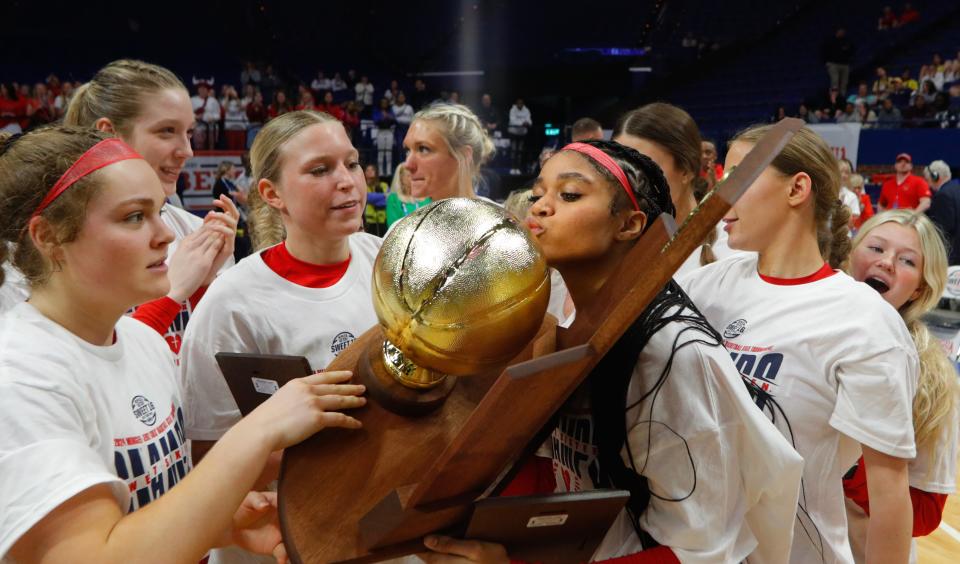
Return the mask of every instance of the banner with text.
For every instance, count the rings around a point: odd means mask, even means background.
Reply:
[[[221,162],[229,161],[240,167],[242,151],[198,151],[192,158],[187,161],[180,174],[180,179],[178,183],[178,192],[180,192],[180,186],[183,186],[181,197],[185,209],[196,212],[211,209],[212,192],[216,179],[217,168]]]
[[[860,141],[861,124],[857,123],[841,123],[839,124],[812,124],[808,126],[826,141],[838,159],[845,158],[852,162],[854,169],[856,169],[858,152]]]

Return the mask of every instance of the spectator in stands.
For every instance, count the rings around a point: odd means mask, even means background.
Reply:
[[[522,98],[518,98],[509,111],[508,132],[511,142],[511,152],[512,174],[521,174],[524,164],[525,148],[525,144],[529,129],[532,124],[532,118],[530,110],[526,107]]]
[[[355,97],[356,102],[361,106],[361,112],[364,112],[368,109],[373,106],[373,101],[375,89],[374,85],[369,82],[369,78],[365,75],[363,75],[354,87],[356,96]]]
[[[317,109],[328,114],[341,121],[343,121],[344,113],[342,107],[334,102],[334,95],[332,91],[328,90],[323,95],[323,103],[318,106]]]
[[[942,233],[947,247],[950,265],[960,265],[960,182],[953,179],[950,167],[942,160],[935,160],[925,168],[924,175],[934,194],[927,215],[935,223]]]
[[[887,97],[892,101],[894,106],[898,108],[903,108],[909,105],[912,93],[912,91],[905,86],[902,77],[893,77],[890,81],[890,87]]]
[[[899,25],[902,26],[912,23],[920,19],[920,13],[913,7],[911,3],[905,3],[902,12],[898,18]]]
[[[839,200],[848,208],[850,214],[848,226],[852,229],[859,224],[861,210],[859,197],[850,187],[850,180],[853,172],[853,167],[852,162],[845,158],[838,159],[840,178]]]
[[[893,101],[888,97],[881,102],[880,107],[877,113],[876,127],[880,129],[891,129],[900,128],[902,117],[900,110],[893,105]]]
[[[904,87],[911,92],[915,91],[919,88],[919,84],[916,80],[911,77],[911,72],[909,68],[905,68],[901,74],[901,79]]]
[[[778,106],[772,115],[771,114],[770,120],[772,123],[776,123],[788,117],[786,110],[784,106]]]
[[[939,92],[934,99],[932,106],[932,110],[933,114],[932,119],[934,125],[944,129],[951,128],[957,128],[960,123],[960,109],[956,106],[951,107],[948,95],[944,92]]]
[[[846,101],[854,104],[855,106],[862,102],[869,106],[875,105],[877,101],[877,96],[869,93],[868,83],[864,82],[860,82],[856,93],[851,95],[846,98]]]
[[[571,135],[571,141],[575,142],[587,140],[603,140],[603,132],[602,125],[597,121],[588,117],[583,117],[573,123]]]
[[[873,128],[877,125],[878,118],[876,114],[866,103],[861,101],[856,104],[856,112],[858,117],[858,121],[862,124],[863,128]]]
[[[384,175],[392,176],[393,172],[395,135],[395,128],[396,120],[388,99],[385,97],[380,100],[379,108],[374,111],[372,117],[376,129],[374,142],[377,149],[377,167]]]
[[[196,121],[193,138],[195,149],[214,149],[217,143],[219,123],[221,119],[221,106],[215,97],[210,95],[211,82],[203,80],[198,81],[194,78],[197,88],[197,94],[191,98]]]
[[[899,26],[899,21],[891,6],[884,6],[880,17],[878,20],[878,30],[882,31],[892,29]]]
[[[928,104],[933,102],[939,90],[938,90],[934,81],[928,79],[923,81],[920,90],[915,95],[915,97],[923,97]]]
[[[939,90],[942,88],[944,81],[943,71],[937,72],[934,65],[924,65],[921,69],[918,79],[921,91],[925,91],[926,82],[929,82],[933,84],[935,90]],[[928,99],[928,103],[932,100]]]
[[[348,90],[354,90],[358,80],[356,71],[353,69],[349,69],[346,74],[344,78]]]
[[[414,91],[410,97],[410,101],[415,111],[419,111],[425,108],[433,99],[431,95],[427,90],[426,84],[422,79],[417,78],[414,83]]]
[[[224,127],[227,147],[227,150],[236,151],[242,151],[246,149],[248,120],[246,112],[235,88],[231,85],[226,85],[226,91],[225,102],[223,106],[224,114]]]
[[[724,170],[723,165],[718,162],[718,153],[715,142],[710,139],[701,139],[701,165],[699,177],[704,179],[707,184],[707,190],[712,190],[715,186],[717,182],[723,178]]]
[[[272,65],[268,64],[265,69],[263,77],[261,81],[261,90],[265,99],[275,100],[275,95],[278,90],[282,90],[283,84],[280,78],[276,74]]]
[[[253,62],[249,61],[245,63],[245,67],[241,74],[241,86],[251,85],[256,88],[260,87],[261,81],[261,74],[259,70]]]
[[[836,123],[859,123],[860,118],[856,110],[855,105],[851,102],[847,102],[843,111],[838,111],[835,119]]]
[[[499,127],[500,121],[500,117],[492,102],[491,94],[484,93],[481,98],[481,105],[477,114],[488,134],[492,137]]]
[[[329,78],[325,77],[324,73],[321,69],[311,83],[311,88],[316,98],[319,98],[324,92],[332,89],[332,82]]]
[[[248,123],[246,146],[248,150],[252,145],[253,141],[257,134],[269,117],[264,101],[262,93],[258,90],[253,93],[253,98],[246,106],[246,112]]]
[[[347,89],[347,85],[339,72],[336,72],[331,82],[331,92],[336,93]]]
[[[243,87],[243,94],[240,99],[241,107],[245,112],[248,105],[254,100],[254,96],[258,89],[252,84],[248,84]]]
[[[855,46],[846,36],[846,30],[842,28],[837,28],[834,35],[822,45],[822,58],[826,66],[830,80],[830,87],[838,89],[842,93],[846,93],[848,84],[850,66],[855,50]]]
[[[268,120],[289,112],[294,111],[294,106],[288,99],[285,91],[281,90],[277,90],[274,95],[274,101],[267,107]]]
[[[74,84],[69,81],[65,81],[60,86],[60,92],[55,96],[54,105],[57,119],[62,118],[65,112],[74,91]]]
[[[925,96],[915,96],[910,106],[903,111],[903,127],[915,128],[924,127],[935,127],[936,125],[932,118],[931,108],[927,105]]]
[[[875,97],[875,99],[883,99],[887,97],[890,86],[890,80],[884,67],[877,67],[875,71],[876,78],[871,88],[871,92]]]
[[[399,91],[396,95],[391,108],[393,114],[396,121],[395,130],[395,147],[400,147],[412,122],[415,113],[411,105],[407,103],[406,95],[403,91]],[[394,151],[394,165],[398,164],[403,158],[402,150],[398,151]]]
[[[385,98],[392,104],[394,103],[398,94],[400,93],[399,84],[397,80],[391,80],[389,88],[385,90],[383,97]]]
[[[381,181],[378,169],[376,164],[370,163],[364,169],[364,173],[367,190],[367,198],[364,216],[364,227],[367,232],[381,237],[385,235],[387,227],[386,210],[386,199],[390,188],[386,182]]]
[[[447,102],[451,104],[461,104],[460,98],[460,94],[458,90],[454,90],[450,92],[448,99],[447,97]]]
[[[388,229],[397,221],[419,208],[433,202],[430,198],[419,199],[412,197],[410,175],[402,163],[396,167],[386,205],[386,220]]]
[[[299,103],[296,107],[296,110],[318,111],[318,106],[310,89],[301,90]]]
[[[810,112],[810,111],[806,104],[802,103],[798,106],[797,117],[801,119],[807,123],[819,123],[819,118],[815,112]]]
[[[884,182],[881,188],[881,192],[878,202],[879,211],[902,208],[913,209],[920,211],[926,211],[931,205],[931,193],[927,182],[921,177],[912,174],[913,167],[911,154],[905,153],[899,153],[895,161],[895,175]]]
[[[839,111],[842,111],[845,107],[845,97],[840,92],[838,88],[831,87],[828,91],[826,98],[821,108],[829,108],[829,114],[832,120],[833,116]]]
[[[53,122],[56,118],[56,111],[54,105],[53,98],[45,83],[38,83],[34,85],[32,95],[27,101],[27,115],[29,119],[29,127],[33,128]]]
[[[869,196],[865,191],[865,181],[862,175],[856,174],[850,175],[850,187],[858,197],[860,204],[860,212],[859,217],[855,223],[855,229],[859,229],[862,224],[874,215],[874,211],[872,203]]]
[[[351,140],[355,147],[359,145],[359,132],[361,120],[360,114],[361,108],[358,102],[351,100],[346,103],[341,120],[348,136]]]

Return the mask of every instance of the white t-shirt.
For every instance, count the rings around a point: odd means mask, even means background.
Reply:
[[[4,262],[2,266],[4,275],[4,280],[2,286],[0,286],[0,313],[4,313],[19,304],[24,302],[29,298],[30,292],[28,283],[22,273],[8,262]]]
[[[841,187],[839,195],[842,202],[849,209],[851,216],[857,216],[861,215],[860,201],[857,195],[853,191],[846,187]]]
[[[13,544],[49,512],[87,488],[108,483],[123,511],[133,511],[158,498],[190,471],[189,445],[184,437],[183,416],[173,357],[165,341],[149,327],[124,316],[115,327],[116,342],[109,346],[93,346],[42,315],[30,303],[23,303],[0,317],[0,432],[0,561]]]
[[[640,356],[627,391],[627,406],[636,403],[662,373],[675,343],[691,343],[676,350],[670,373],[654,401],[648,397],[627,412],[629,453],[626,448],[620,453],[629,468],[631,451],[635,467],[646,477],[653,496],[639,524],[662,545],[670,547],[682,563],[739,562],[750,556],[752,562],[787,562],[802,469],[802,459],[754,405],[725,348],[692,343],[706,336],[683,323],[671,322],[652,336]],[[597,452],[592,417],[584,402],[585,386],[568,402],[553,433],[551,448],[558,491],[592,490],[597,469]],[[632,554],[643,549],[626,510],[618,518],[593,556],[594,561]],[[687,498],[678,502],[655,497],[671,499]]]
[[[711,247],[714,255],[718,261],[733,255],[742,254],[749,254],[749,251],[743,251],[732,249],[728,243],[729,235],[723,228],[723,224],[718,224],[715,229],[717,234],[716,240]],[[701,267],[701,260],[703,245],[697,247],[680,267],[673,277],[677,279]]]
[[[860,456],[862,444],[899,459],[915,457],[911,411],[919,366],[913,342],[899,314],[873,290],[840,272],[814,282],[789,286],[762,281],[757,271],[758,256],[735,256],[699,269],[679,281],[710,322],[721,331],[737,369],[769,393],[784,411],[773,414],[775,424],[805,459],[803,490],[800,499],[801,510],[795,529],[791,562],[821,562],[820,544],[824,563],[851,562],[841,478]],[[762,398],[756,403],[769,415],[774,409],[772,403]]]
[[[286,280],[268,267],[259,253],[249,256],[215,280],[208,290],[187,329],[180,353],[181,376],[185,393],[187,418],[186,429],[188,437],[199,440],[218,440],[241,416],[213,355],[219,352],[300,355],[305,356],[313,369],[324,369],[350,342],[378,323],[371,299],[372,267],[382,240],[370,234],[358,233],[349,237],[351,260],[346,273],[336,284],[327,288],[308,288]]]

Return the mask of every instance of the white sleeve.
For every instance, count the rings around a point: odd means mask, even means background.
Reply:
[[[209,122],[214,121],[219,121],[221,116],[221,107],[219,102],[214,96],[210,96],[204,112],[204,120]]]
[[[101,484],[109,485],[121,508],[125,511],[128,503],[126,486],[90,444],[98,440],[111,441],[112,437],[93,437],[84,422],[97,415],[90,413],[92,406],[81,405],[82,391],[78,389],[69,392],[49,386],[39,387],[16,382],[10,383],[9,371],[17,369],[5,366],[0,379],[8,382],[0,386],[0,466],[0,562],[15,542],[55,508],[90,487]]]
[[[647,478],[652,496],[640,525],[662,545],[669,546],[682,563],[741,561],[751,554],[761,562],[787,562],[791,540],[803,461],[752,402],[724,348],[691,344],[677,349],[669,377],[659,393],[651,415],[647,401],[627,416],[635,422],[627,437],[635,466]],[[655,349],[641,356],[642,372],[635,373],[628,402],[649,388],[660,373],[676,333],[656,334],[647,347],[661,339],[659,354]]]
[[[945,494],[949,495],[956,492],[956,484],[958,453],[958,432],[960,432],[960,406],[955,404],[953,412],[941,431],[941,436],[934,442],[917,449],[917,455],[908,465],[910,486],[926,492]]]
[[[180,352],[180,375],[184,392],[185,431],[189,440],[217,440],[241,419],[240,411],[223,377],[214,355],[219,352],[254,352],[258,350],[253,332],[247,327],[242,314],[232,310],[226,306],[227,299],[220,299],[227,294],[211,291],[204,298],[200,307],[195,311],[185,332]],[[219,280],[210,286],[213,291]]]
[[[835,369],[838,385],[837,400],[829,422],[832,427],[868,447],[894,457],[912,459],[916,454],[912,421],[912,403],[918,379],[918,362],[915,349],[904,346],[892,346],[884,350],[877,351],[867,347],[849,349],[843,360]]]

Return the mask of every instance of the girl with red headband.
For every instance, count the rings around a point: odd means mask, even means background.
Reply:
[[[747,389],[718,336],[676,284],[670,282],[601,361],[561,410],[550,437],[538,452],[548,457],[546,463],[536,460],[526,465],[502,495],[615,487],[632,492],[626,509],[607,533],[592,560],[622,563],[669,562],[787,562],[802,460],[755,407]],[[587,307],[647,227],[662,212],[673,213],[668,184],[659,168],[647,157],[614,142],[592,141],[570,144],[546,162],[534,184],[527,222],[551,266],[560,271],[578,307]],[[466,561],[507,563],[508,555],[501,545],[429,536],[425,545],[436,553],[425,557],[428,562]]]
[[[12,261],[31,283],[31,299],[0,316],[0,450],[0,560],[22,563],[82,561],[97,562],[197,562],[213,546],[234,543],[286,560],[274,514],[275,494],[248,493],[272,451],[296,443],[326,426],[358,428],[358,420],[326,409],[363,406],[362,386],[343,385],[350,372],[319,374],[290,382],[225,436],[192,471],[183,426],[182,401],[172,356],[157,332],[123,315],[130,306],[164,295],[169,289],[165,260],[173,235],[160,217],[166,196],[156,174],[140,156],[121,141],[89,129],[58,127],[39,130],[0,144],[0,263],[12,259],[6,252],[8,242],[17,245]]]
[[[178,178],[187,160],[193,156],[190,141],[195,125],[195,117],[186,87],[171,71],[159,66],[135,60],[118,60],[107,65],[74,93],[64,119],[64,124],[90,127],[116,135],[140,153],[157,174],[168,198],[174,195]],[[172,287],[166,297],[140,305],[134,315],[164,335],[173,351],[177,353],[187,322],[206,288],[223,268],[233,264],[233,248],[239,214],[233,203],[226,195],[212,202],[216,209],[202,219],[178,207],[165,204],[163,218],[176,237],[170,246],[169,274]]]
[[[866,540],[867,561],[882,557],[891,562],[907,562],[910,543],[911,507],[908,489],[908,463],[916,454],[911,408],[918,377],[917,351],[900,315],[874,291],[837,270],[849,255],[848,210],[839,200],[839,168],[835,156],[823,139],[808,128],[801,128],[723,219],[731,248],[759,253],[726,259],[701,268],[678,280],[711,323],[723,332],[724,341],[739,370],[764,390],[757,402],[805,459],[804,474],[791,558],[793,562],[852,562],[841,479],[862,453],[868,478],[871,517]],[[735,137],[727,153],[725,170],[738,166],[770,126],[751,127]],[[850,338],[869,327],[870,339]],[[770,401],[776,400],[780,409],[772,411]]]

